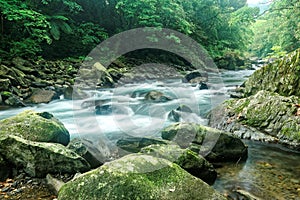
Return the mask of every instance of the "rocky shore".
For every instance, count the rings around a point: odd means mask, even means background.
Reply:
[[[182,199],[227,199],[208,185],[215,181],[217,175],[213,163],[218,163],[230,161],[236,162],[247,157],[247,148],[240,139],[225,132],[191,123],[177,123],[163,130],[161,134],[162,139],[158,138],[134,138],[122,139],[117,142],[118,152],[111,162],[96,163],[93,155],[94,149],[87,145],[88,141],[77,138],[70,141],[69,133],[62,124],[48,112],[38,113],[32,111],[25,111],[17,115],[0,121],[1,130],[0,135],[0,159],[1,177],[0,191],[1,198],[10,199],[16,199],[21,196],[30,199],[67,199],[71,197],[77,199],[89,199],[97,197],[103,199],[134,199],[146,197],[150,199],[173,199],[178,196]],[[206,145],[204,138],[213,138],[216,136],[216,145],[209,154],[201,154],[200,149]],[[192,143],[187,146],[182,142],[183,132],[194,138]],[[82,173],[74,178],[74,174]]]
[[[298,49],[285,57],[267,65],[256,71],[239,89],[239,95],[240,99],[232,99],[225,102],[213,110],[210,115],[210,121],[209,126],[230,132],[239,137],[245,139],[249,139],[283,144],[293,149],[300,150],[300,89],[300,50]]]

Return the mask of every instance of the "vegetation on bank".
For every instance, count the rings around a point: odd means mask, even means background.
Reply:
[[[23,1],[15,0],[0,0],[1,25],[0,36],[1,43],[0,50],[3,59],[19,56],[29,58],[35,58],[38,56],[49,59],[85,56],[99,43],[109,37],[120,32],[139,27],[160,27],[174,29],[191,37],[204,46],[214,58],[230,55],[239,55],[246,50],[250,40],[253,34],[249,28],[259,11],[258,8],[251,8],[246,5],[246,0],[223,0],[219,1],[211,0],[192,0],[188,1],[164,0],[147,0],[143,1],[127,0],[51,0],[27,0]]]

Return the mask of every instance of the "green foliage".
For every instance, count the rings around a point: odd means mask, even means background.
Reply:
[[[253,30],[254,30],[256,34],[254,40],[253,45],[250,46],[252,51],[255,56],[262,57],[270,56],[281,57],[286,52],[290,52],[300,47],[300,24],[299,20],[300,16],[300,0],[275,0],[270,6],[269,10],[263,15],[260,18],[253,26]]]
[[[249,28],[258,12],[256,8],[250,8],[246,6],[246,0],[191,0],[187,1],[181,0],[90,0],[27,0],[23,1],[15,0],[0,0],[0,13],[3,17],[1,35],[2,33],[0,48],[1,52],[10,52],[2,55],[32,57],[40,55],[49,58],[56,58],[75,57],[87,55],[95,46],[108,37],[120,32],[139,27],[150,27],[169,28],[181,32],[190,36],[205,47],[214,58],[236,54],[242,54],[251,40],[253,34]],[[179,43],[180,39],[171,35],[167,37]],[[152,42],[158,42],[158,38],[149,38]]]

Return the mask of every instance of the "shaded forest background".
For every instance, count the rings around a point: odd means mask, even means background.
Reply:
[[[10,59],[17,56],[29,59],[62,59],[70,57],[83,58],[100,42],[113,35],[123,31],[139,27],[160,27],[174,29],[191,37],[204,46],[215,60],[226,57],[253,57],[280,56],[300,47],[300,5],[299,0],[285,0],[267,1],[259,6],[265,9],[261,10],[257,7],[248,6],[245,0],[139,0],[39,0],[0,0],[1,27],[0,48],[1,59]]]

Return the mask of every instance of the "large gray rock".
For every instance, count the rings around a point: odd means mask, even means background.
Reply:
[[[217,174],[212,164],[211,164],[203,157],[188,149],[181,149],[178,145],[174,144],[170,144],[166,145],[157,144],[155,145],[151,145],[143,148],[140,152],[141,153],[149,155],[160,158],[163,158],[168,160],[177,164],[191,174],[199,178],[209,184],[213,184],[217,176]]]
[[[167,140],[171,140],[175,142],[184,148],[189,148],[197,153],[204,155],[207,160],[215,162],[232,161],[237,161],[241,159],[245,159],[247,156],[247,146],[238,138],[229,133],[212,128],[197,124],[193,123],[177,123],[165,128],[162,132],[162,138]]]
[[[27,99],[26,100],[27,103],[32,103],[36,104],[41,103],[48,103],[53,100],[58,98],[55,91],[50,90],[46,90],[37,88],[34,88],[32,92],[32,95]]]
[[[40,142],[49,142],[60,143],[64,145],[68,144],[70,140],[70,136],[69,133],[62,123],[56,119],[53,115],[47,112],[38,113],[34,111],[29,110],[21,113],[15,116],[6,119],[0,120],[0,135],[14,135],[28,140]]]
[[[83,172],[88,171],[90,167],[86,160],[81,157],[72,151],[60,144],[40,142],[35,142],[23,139],[17,136],[2,135],[0,138],[0,151],[5,159],[14,166],[18,168],[22,168],[28,174],[33,177],[43,177],[50,173],[68,173],[72,174],[78,172]]]
[[[71,198],[75,200],[84,199],[169,199],[216,199],[227,199],[201,180],[194,177],[181,168],[177,165],[167,160],[146,155],[131,154],[122,158],[105,164],[99,168],[84,174],[67,183],[60,189],[58,197],[59,200],[68,200]]]
[[[259,91],[258,93],[250,97],[237,100],[228,100],[213,110],[210,117],[210,126],[227,131],[231,132],[235,135],[245,139],[250,139],[271,142],[279,142],[287,145],[293,148],[300,149],[300,119],[298,113],[298,105],[300,100],[297,96],[286,97],[278,95],[278,94],[266,91]]]

